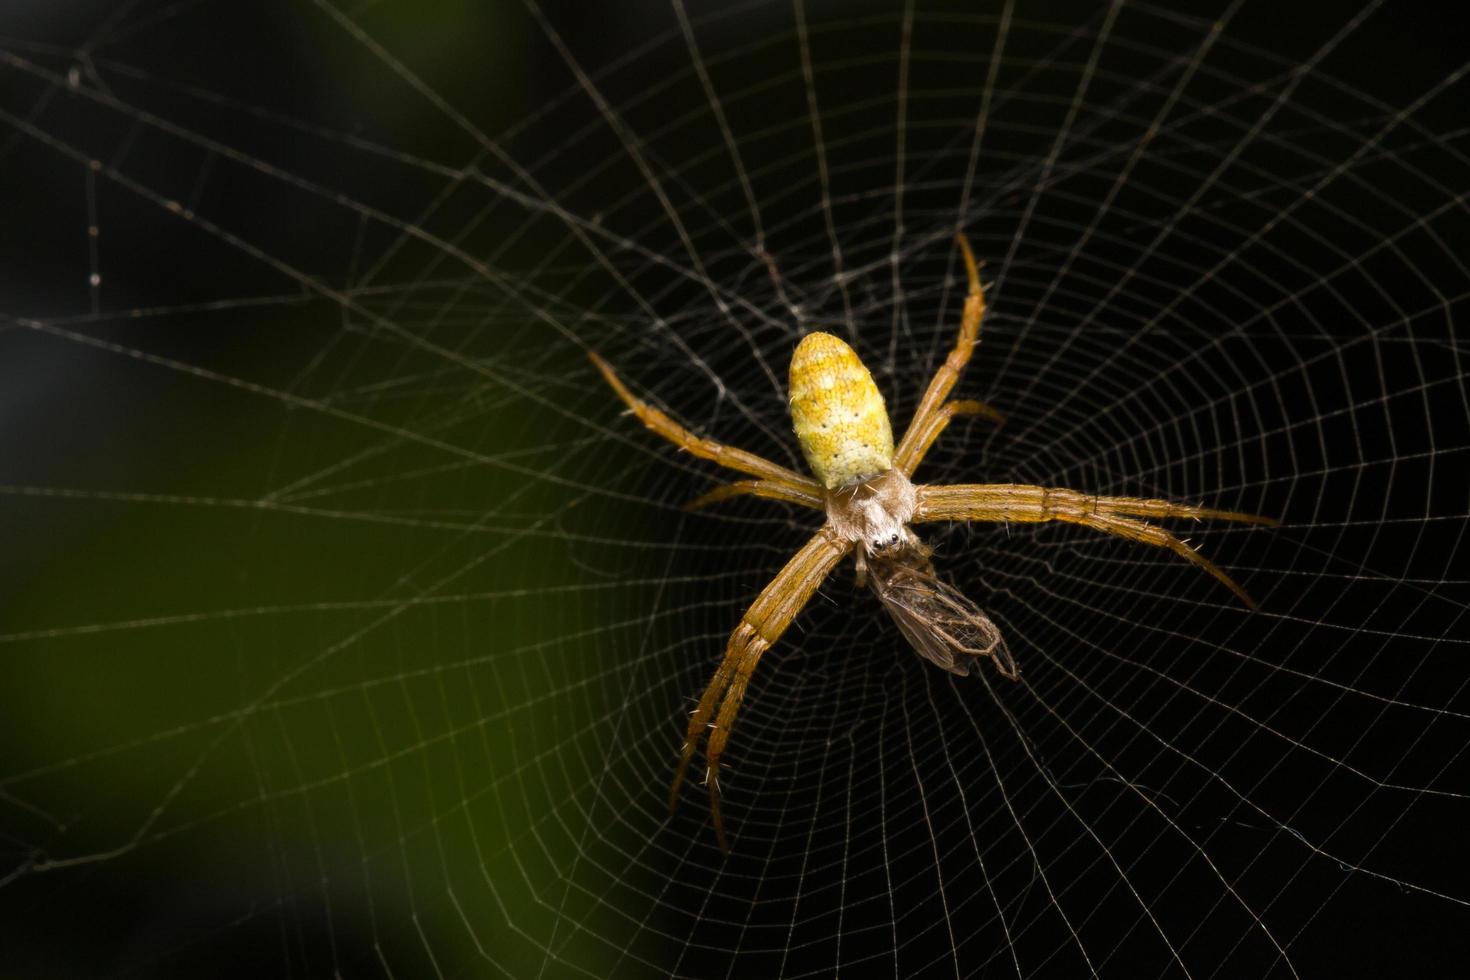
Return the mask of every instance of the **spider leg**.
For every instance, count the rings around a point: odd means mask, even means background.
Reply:
[[[720,465],[770,481],[819,494],[820,490],[816,482],[794,471],[749,452],[696,436],[662,411],[637,398],[624,384],[607,361],[594,352],[589,351],[588,355],[609,385],[634,414],[651,430],[697,457],[712,461]]]
[[[901,448],[894,461],[894,466],[907,476],[911,476],[919,461],[925,457],[929,449],[953,418],[959,415],[982,415],[993,420],[998,426],[1006,420],[1001,413],[986,404],[971,400],[952,400],[930,415],[922,432],[915,439],[906,451]]]
[[[1092,495],[1069,489],[1017,484],[954,484],[919,486],[915,521],[969,520],[1031,522],[1057,519],[1059,514],[1097,514],[1155,518],[1180,518],[1224,520],[1278,527],[1277,519],[1246,513],[1192,506],[1161,499]]]
[[[1253,514],[1178,504],[1167,500],[1157,499],[1101,496],[1094,498],[1101,513],[1123,515],[1132,517],[1169,518],[1189,518],[1197,520],[1224,520],[1273,527],[1281,525],[1278,519]]]
[[[803,487],[797,487],[774,481],[762,480],[745,480],[717,487],[685,505],[686,510],[696,510],[724,500],[743,495],[750,495],[787,502],[819,510],[825,509],[822,496]]]
[[[1057,520],[1080,525],[1172,551],[1203,568],[1238,596],[1252,610],[1257,604],[1227,574],[1172,533],[1136,518],[1141,517],[1225,520],[1269,526],[1279,525],[1274,519],[1244,513],[1178,504],[1164,500],[1126,497],[1093,496],[1062,488],[1006,484],[980,485],[924,486],[917,488],[918,504],[912,522],[957,520],[1032,523]]]
[[[927,430],[930,417],[938,411],[973,354],[985,308],[984,297],[974,256],[965,235],[961,234],[955,236],[965,262],[969,283],[969,292],[966,299],[959,334],[954,347],[942,365],[938,368],[922,398],[895,454],[896,459],[910,460],[909,472],[918,467],[932,437],[922,450],[915,449]]]
[[[1138,542],[1168,549],[1201,567],[1233,592],[1249,609],[1256,610],[1257,604],[1245,590],[1215,564],[1202,556],[1193,548],[1170,532],[1145,522],[1122,517],[1092,516],[1068,516],[1059,519],[1127,538]]]
[[[708,724],[710,729],[709,743],[706,751],[711,812],[717,839],[723,852],[728,850],[719,803],[718,776],[719,762],[749,680],[763,652],[778,639],[850,546],[839,538],[829,526],[825,526],[796,553],[749,607],[728,642],[725,656],[690,718],[686,738],[670,792],[670,813],[675,807],[683,780]],[[719,709],[712,726],[709,722],[717,704]]]

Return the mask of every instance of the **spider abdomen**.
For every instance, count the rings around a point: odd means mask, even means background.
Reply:
[[[868,370],[850,346],[831,334],[816,332],[805,335],[797,346],[790,365],[790,403],[794,429],[812,473],[828,490],[865,480],[892,468],[893,438],[885,403]]]

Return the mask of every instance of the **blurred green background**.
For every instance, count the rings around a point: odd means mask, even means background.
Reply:
[[[647,519],[584,489],[587,428],[502,384],[511,375],[545,398],[588,399],[570,378],[586,361],[527,314],[436,283],[466,277],[310,193],[239,166],[221,146],[394,212],[470,228],[452,201],[435,216],[422,210],[444,178],[402,161],[462,158],[470,141],[326,13],[309,5],[70,5],[8,8],[0,32],[33,70],[7,66],[4,108],[62,145],[19,135],[0,158],[8,234],[0,306],[3,528],[0,745],[5,887],[0,888],[0,976],[261,976],[362,974],[392,963],[397,976],[485,967],[532,975],[550,947],[594,970],[620,953],[597,944],[598,898],[565,887],[549,855],[607,846],[586,829],[598,784],[625,756],[608,752],[610,621],[637,619],[647,643],[646,591],[635,583],[609,589],[589,527],[636,528]],[[539,84],[525,61],[526,12],[500,4],[390,4],[352,12],[352,24],[379,37],[484,132],[498,132],[529,113]],[[77,163],[93,156],[253,242],[306,277],[297,282]],[[86,288],[88,198],[100,233],[100,290]],[[351,303],[312,294],[310,280],[362,290]],[[456,356],[427,352],[382,326],[389,319]],[[55,84],[75,68],[101,102]],[[184,128],[191,141],[150,125],[155,116]]]

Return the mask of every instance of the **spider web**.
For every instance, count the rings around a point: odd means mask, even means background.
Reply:
[[[6,229],[0,266],[0,482],[5,504],[0,906],[7,966],[22,975],[811,975],[847,969],[996,976],[1375,976],[1446,972],[1467,959],[1465,532],[1470,424],[1461,336],[1469,289],[1464,65],[1450,41],[1386,5],[1154,4],[824,4],[799,0],[617,7],[307,2],[268,6],[138,1],[113,5],[15,6],[0,21],[0,169]],[[847,337],[872,369],[900,427],[953,340],[965,287],[951,238],[962,229],[983,261],[990,313],[958,396],[985,398],[1009,421],[957,420],[916,475],[924,482],[1023,482],[1185,501],[1282,517],[1280,530],[1197,524],[1186,534],[1261,602],[1256,614],[1174,556],[1066,526],[925,526],[940,572],[992,613],[1021,665],[1022,680],[952,677],[920,662],[844,564],[760,665],[733,736],[722,781],[733,852],[721,856],[697,785],[668,818],[664,802],[685,719],[741,612],[817,524],[813,513],[749,499],[690,514],[682,505],[724,477],[626,418],[583,354],[598,349],[638,391],[702,433],[799,467],[785,407],[785,365],[797,336],[816,327]]]

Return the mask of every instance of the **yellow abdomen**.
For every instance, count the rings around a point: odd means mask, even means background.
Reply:
[[[802,338],[793,355],[790,368],[790,402],[794,428],[812,473],[828,490],[870,478],[892,468],[893,444],[891,425],[883,399],[870,373],[849,345],[831,334],[813,332]]]

